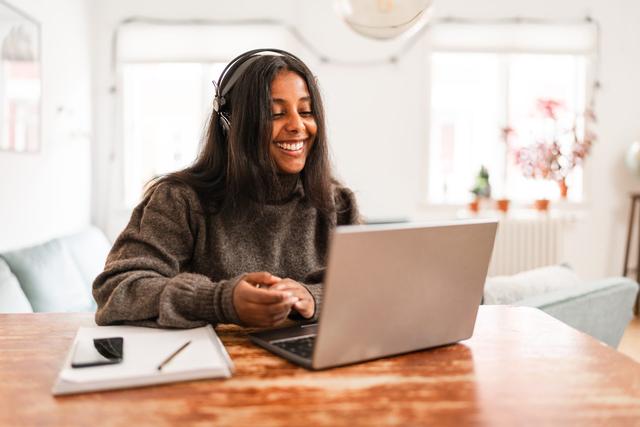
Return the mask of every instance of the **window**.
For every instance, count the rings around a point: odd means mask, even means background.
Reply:
[[[146,183],[156,176],[181,169],[187,166],[196,158],[201,140],[211,111],[211,102],[214,94],[213,79],[217,80],[225,65],[224,63],[143,63],[141,64],[126,64],[122,67],[124,143],[124,202],[127,207],[131,207],[138,203]]]
[[[550,198],[559,197],[559,187],[554,181],[525,178],[509,153],[501,130],[508,126],[524,133],[539,125],[535,118],[537,100],[552,99],[561,102],[568,113],[582,114],[587,106],[587,94],[590,58],[584,51],[554,46],[555,51],[533,45],[515,46],[500,46],[495,43],[496,37],[485,37],[489,32],[479,28],[474,41],[472,29],[467,28],[470,37],[466,40],[458,33],[453,43],[447,43],[447,35],[437,34],[434,42],[436,47],[430,57],[430,128],[428,174],[428,199],[431,204],[459,204],[468,202],[471,197],[470,190],[482,165],[489,171],[493,197],[525,202],[542,197]],[[583,200],[582,168],[578,165],[567,178],[570,189],[570,200],[578,202]],[[584,122],[578,122],[578,133],[584,132]],[[481,41],[484,36],[487,42],[484,46]]]
[[[118,134],[116,168],[110,169],[109,174],[121,174],[114,181],[122,184],[112,194],[108,190],[109,204],[113,209],[127,211],[140,201],[146,183],[155,176],[183,169],[196,158],[210,113],[215,89],[211,81],[218,79],[227,62],[240,53],[259,46],[272,46],[294,51],[290,32],[284,26],[272,24],[225,24],[218,22],[192,24],[188,22],[148,20],[142,18],[122,25],[117,32],[114,60],[116,64],[119,83],[118,113],[117,122],[122,133]]]

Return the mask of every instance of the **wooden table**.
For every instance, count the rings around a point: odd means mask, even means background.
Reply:
[[[640,425],[640,364],[535,309],[484,305],[480,311],[473,338],[456,345],[320,372],[309,372],[248,343],[245,329],[226,325],[217,329],[236,366],[235,376],[228,380],[206,380],[126,390],[57,397],[51,396],[50,390],[78,326],[92,324],[91,314],[0,314],[0,425],[58,425],[62,426],[139,425],[291,426],[418,425]]]

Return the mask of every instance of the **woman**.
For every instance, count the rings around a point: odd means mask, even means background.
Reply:
[[[359,219],[353,192],[338,184],[332,177],[329,161],[323,107],[315,78],[301,60],[286,52],[269,49],[248,52],[231,61],[219,79],[208,129],[202,151],[192,166],[155,180],[146,193],[143,201],[134,209],[130,222],[116,241],[107,259],[105,270],[94,281],[93,293],[98,305],[96,320],[99,325],[126,324],[160,327],[189,328],[211,323],[235,323],[248,326],[276,326],[288,318],[316,320],[322,297],[322,280],[330,234],[336,225],[356,223]]]

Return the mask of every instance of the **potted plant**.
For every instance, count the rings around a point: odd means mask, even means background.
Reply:
[[[592,145],[596,140],[596,136],[589,128],[589,124],[595,121],[595,116],[592,110],[588,109],[581,115],[574,114],[567,110],[563,102],[552,99],[542,98],[537,100],[534,118],[534,124],[528,134],[519,135],[514,128],[507,126],[502,129],[503,138],[516,164],[526,178],[553,180],[559,185],[561,198],[566,198],[568,189],[567,178],[576,166],[582,163],[589,153]]]
[[[470,210],[475,213],[479,211],[480,200],[483,198],[491,198],[491,186],[489,180],[489,173],[486,167],[482,165],[477,175],[476,176],[474,185],[469,191],[474,195],[474,199],[470,202],[469,207]]]
[[[510,201],[508,198],[501,198],[496,200],[496,206],[497,210],[505,214],[508,212]]]
[[[541,199],[537,199],[534,201],[534,205],[535,209],[541,212],[545,212],[548,210],[549,204],[549,199],[543,199],[545,198]]]

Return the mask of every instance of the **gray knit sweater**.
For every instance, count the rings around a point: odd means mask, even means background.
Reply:
[[[317,317],[322,299],[322,283],[330,235],[335,225],[358,223],[358,213],[353,193],[345,187],[334,187],[335,214],[328,218],[322,215],[310,204],[296,175],[281,177],[281,187],[260,214],[250,212],[243,221],[223,215],[204,214],[195,191],[183,185],[163,183],[134,209],[130,222],[117,239],[107,259],[105,269],[93,282],[93,294],[99,306],[95,318],[98,325],[125,324],[157,327],[188,328],[220,323],[241,323],[232,303],[233,289],[245,272],[266,271],[283,278],[290,278],[303,284],[314,297]]]

